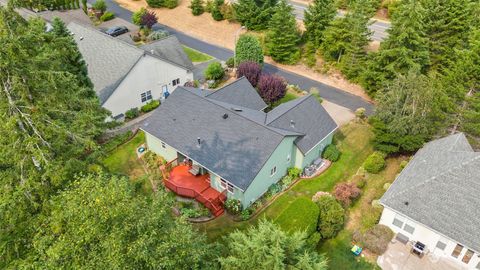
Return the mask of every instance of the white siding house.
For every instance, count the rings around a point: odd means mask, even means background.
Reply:
[[[427,143],[423,148],[418,151],[410,162],[402,171],[384,195],[380,201],[384,209],[379,223],[387,226],[395,232],[399,240],[423,243],[428,253],[453,262],[461,269],[480,269],[480,153],[473,151],[464,134],[460,133]]]
[[[182,46],[173,35],[154,42],[140,48],[113,37],[107,35],[91,27],[72,22],[68,26],[69,32],[70,30],[88,68],[88,75],[92,82],[95,90],[103,107],[111,111],[113,119],[121,119],[125,112],[132,108],[139,108],[152,100],[159,99],[171,93],[177,86],[193,80],[193,65],[184,52]]]

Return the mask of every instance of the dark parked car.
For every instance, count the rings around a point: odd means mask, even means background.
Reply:
[[[112,27],[106,30],[105,33],[111,36],[115,37],[128,32],[129,31],[127,27],[123,26],[114,26],[116,27]]]

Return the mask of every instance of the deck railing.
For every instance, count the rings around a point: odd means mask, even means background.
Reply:
[[[164,183],[167,188],[171,190],[175,193],[180,196],[186,197],[193,198],[204,205],[214,214],[221,210],[227,198],[226,193],[226,189],[221,193],[214,199],[209,199],[202,195],[203,190],[199,193],[198,191],[188,188],[178,186],[173,182],[169,180],[169,175],[171,171],[174,167],[178,165],[178,159],[175,159],[162,166],[161,169],[163,175]]]

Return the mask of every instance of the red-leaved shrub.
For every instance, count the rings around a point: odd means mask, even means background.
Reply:
[[[360,195],[361,191],[354,183],[340,183],[335,186],[334,191],[334,195],[337,200],[341,202],[345,206],[346,206],[350,205],[352,200],[356,198]]]
[[[271,104],[279,100],[284,97],[286,93],[286,89],[287,85],[285,80],[281,77],[273,75],[266,74],[262,74],[258,82],[257,86],[260,95],[267,104]]]
[[[237,69],[237,75],[236,73],[237,78],[241,78],[241,77],[245,76],[248,81],[252,84],[252,86],[256,87],[261,74],[261,68],[260,64],[257,63],[252,61],[247,61],[240,63]]]

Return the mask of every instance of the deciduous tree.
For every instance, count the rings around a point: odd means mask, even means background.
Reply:
[[[283,78],[273,75],[266,74],[262,74],[259,80],[257,85],[260,95],[267,104],[271,104],[279,100],[285,96],[286,92],[286,88],[287,84]]]
[[[247,62],[243,62],[238,66],[237,71],[237,78],[240,78],[244,76],[252,85],[252,86],[256,87],[261,75],[262,69],[260,65],[258,63],[250,61],[245,61]]]

